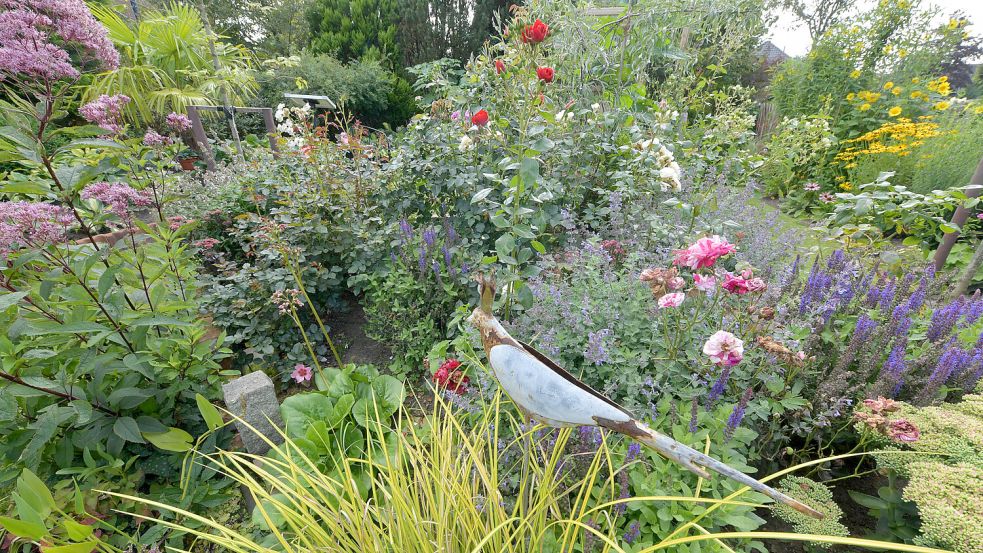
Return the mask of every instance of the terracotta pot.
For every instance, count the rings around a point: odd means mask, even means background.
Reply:
[[[184,171],[190,171],[194,170],[194,164],[201,158],[195,157],[190,157],[186,158],[182,158],[178,160],[181,167]]]

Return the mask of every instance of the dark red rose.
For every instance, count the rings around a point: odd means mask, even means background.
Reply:
[[[549,27],[538,18],[532,25],[529,25],[524,28],[520,37],[523,43],[539,43],[545,40],[549,33]]]
[[[489,117],[488,113],[485,109],[481,109],[472,116],[471,120],[473,125],[480,126],[484,126],[488,123]]]
[[[536,72],[539,79],[545,83],[551,83],[554,78],[554,69],[550,67],[539,67]]]
[[[505,69],[505,65],[503,61],[499,59],[495,59],[495,66],[497,74],[501,74]]]

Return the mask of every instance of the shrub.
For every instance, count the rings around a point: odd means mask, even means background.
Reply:
[[[259,105],[271,107],[290,102],[284,98],[283,93],[292,93],[327,96],[347,114],[369,127],[381,128],[385,125],[395,128],[403,125],[416,110],[412,96],[407,93],[408,84],[402,79],[394,75],[377,62],[369,61],[353,61],[345,64],[327,54],[314,54],[306,53],[292,58],[281,58],[268,63],[271,67],[261,74],[258,98]]]
[[[877,456],[879,464],[886,469],[899,472],[909,479],[902,492],[905,500],[914,502],[921,518],[921,533],[914,541],[925,545],[949,549],[958,553],[978,553],[983,545],[983,535],[980,531],[983,514],[978,504],[983,490],[983,395],[968,394],[958,403],[917,408],[907,404],[869,401],[855,413],[859,432],[870,440],[873,447],[909,450],[915,454]]]

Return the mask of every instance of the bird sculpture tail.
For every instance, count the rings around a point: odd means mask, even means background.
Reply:
[[[749,476],[717,460],[693,449],[669,437],[652,430],[640,422],[635,421],[635,427],[629,435],[636,440],[703,478],[709,478],[708,469],[730,478],[750,488],[813,518],[822,519],[825,515],[785,494],[760,482]]]

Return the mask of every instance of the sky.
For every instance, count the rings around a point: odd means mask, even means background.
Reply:
[[[805,26],[796,21],[792,15],[786,12],[781,14],[770,30],[770,40],[791,56],[799,56],[805,54],[809,49],[811,42]],[[930,3],[940,7],[946,15],[959,10],[970,19],[971,25],[969,31],[974,34],[983,33],[983,0],[936,0]]]

